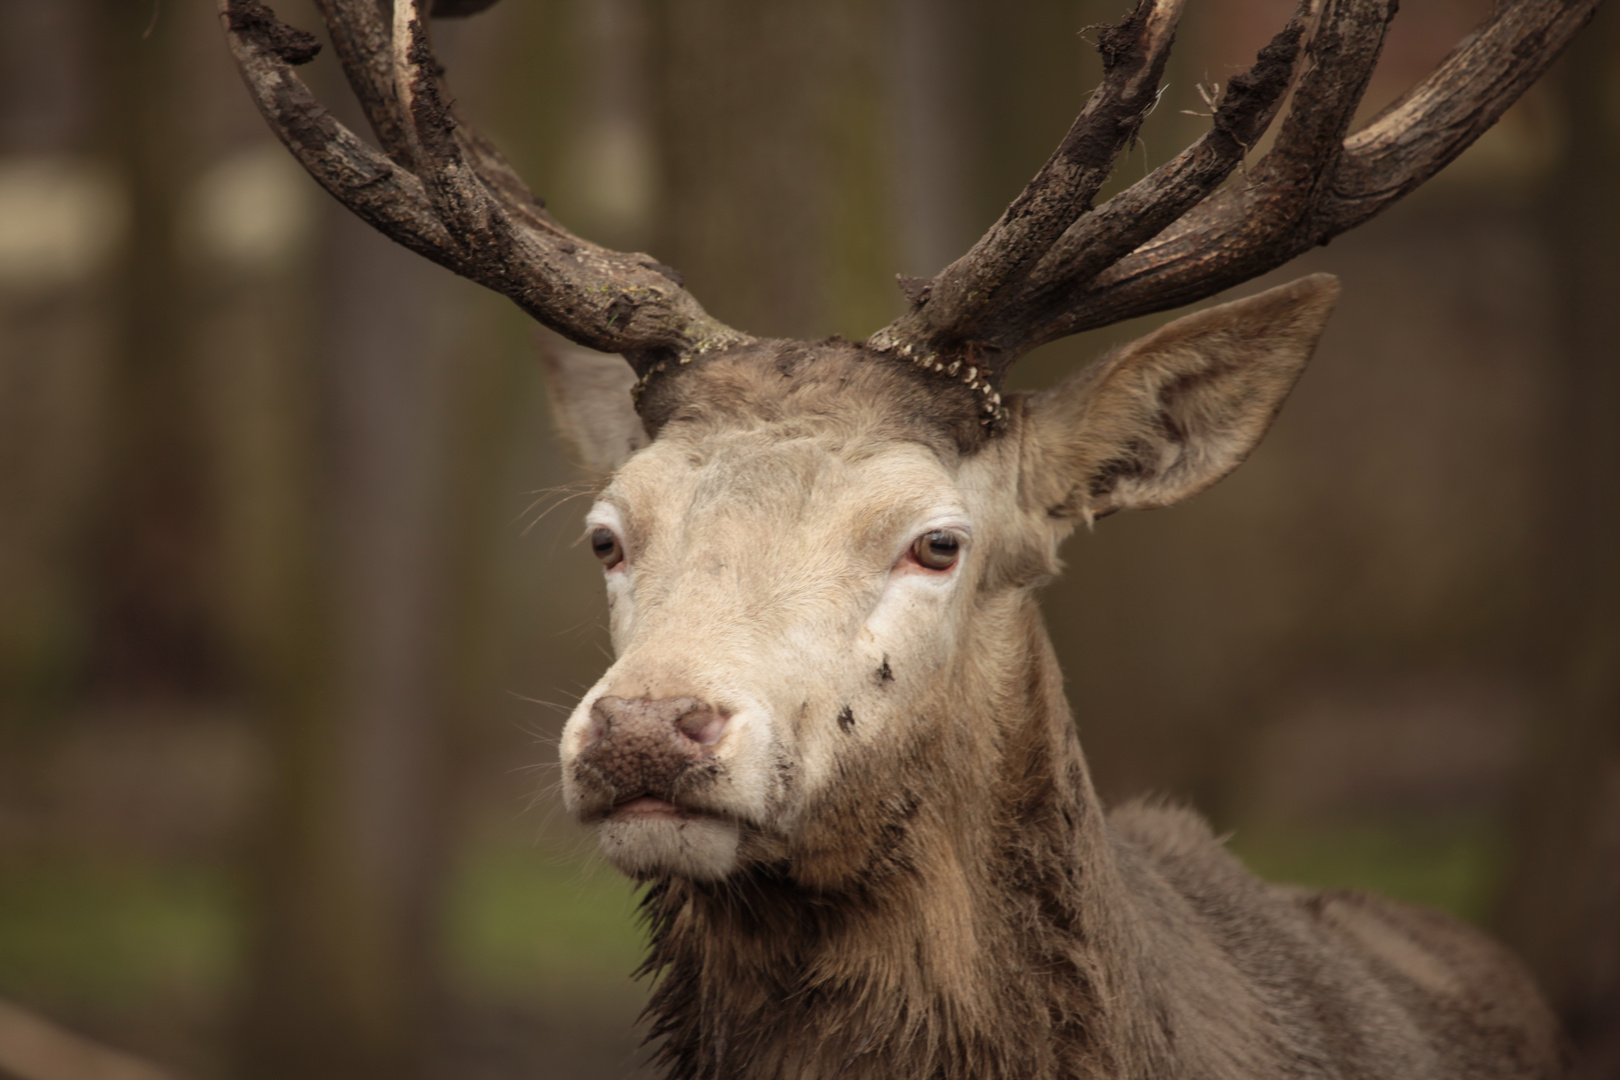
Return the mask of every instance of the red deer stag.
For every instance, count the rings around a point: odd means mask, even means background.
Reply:
[[[588,540],[604,566],[617,659],[571,715],[562,742],[565,802],[617,866],[648,884],[652,1031],[670,1077],[1486,1078],[1555,1076],[1561,1069],[1554,1020],[1519,966],[1481,935],[1440,915],[1363,895],[1278,889],[1251,878],[1191,812],[1138,802],[1105,815],[1091,784],[1034,595],[1075,523],[1186,498],[1227,474],[1256,445],[1312,350],[1337,296],[1334,278],[1319,275],[1177,320],[1048,392],[1002,395],[1007,368],[1028,349],[1071,333],[1198,300],[1271,269],[1369,218],[1450,162],[1523,91],[1592,12],[1596,0],[1509,0],[1423,81],[1357,133],[1346,134],[1395,9],[1394,0],[1305,0],[1248,71],[1229,80],[1202,139],[1100,207],[1091,200],[1154,102],[1182,0],[1140,0],[1122,23],[1099,32],[1105,77],[1049,161],[970,252],[909,294],[910,311],[862,343],[759,340],[718,323],[651,257],[602,249],[558,225],[490,143],[454,115],[429,45],[425,1],[316,0],[382,150],[372,148],[329,116],[293,71],[316,47],[256,0],[221,0],[230,43],[258,104],[291,151],[346,206],[401,243],[501,293],[574,342],[627,360],[553,360],[559,409],[585,455],[616,472],[587,518]],[[1288,101],[1272,149],[1232,176]]]

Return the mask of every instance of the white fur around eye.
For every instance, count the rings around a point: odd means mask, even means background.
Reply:
[[[623,553],[621,561],[612,568],[603,568],[609,611],[610,634],[616,651],[620,650],[628,639],[633,625],[634,601],[630,569],[634,557],[625,536],[623,520],[618,508],[607,502],[599,502],[586,514],[585,525],[587,539],[592,529],[603,528],[611,530],[618,539]]]
[[[907,667],[930,667],[935,658],[948,652],[948,638],[952,621],[949,610],[963,580],[961,571],[971,552],[972,525],[964,512],[955,509],[922,520],[909,530],[881,596],[864,623],[866,638],[879,656],[906,657]],[[955,564],[947,571],[932,571],[913,563],[909,553],[917,538],[932,532],[948,532],[959,538],[960,550]]]
[[[612,532],[619,540],[627,561],[630,554],[626,541],[623,519],[617,507],[608,502],[597,502],[585,516],[585,534],[588,540],[591,533],[598,528],[605,528]]]

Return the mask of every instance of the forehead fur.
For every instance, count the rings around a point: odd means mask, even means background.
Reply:
[[[916,370],[836,337],[823,342],[759,341],[739,348],[697,357],[688,364],[651,380],[638,406],[648,426],[663,438],[701,438],[719,429],[767,427],[782,438],[822,435],[850,445],[904,440],[929,446],[946,462],[980,447],[985,437],[976,399],[965,388]]]

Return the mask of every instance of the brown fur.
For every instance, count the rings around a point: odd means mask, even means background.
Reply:
[[[821,429],[824,424],[878,426],[897,437],[921,439],[941,449],[970,450],[982,444],[985,433],[974,396],[961,386],[911,369],[836,337],[823,342],[762,341],[724,352],[695,356],[686,367],[649,383],[638,407],[649,428],[711,426],[717,423],[782,424],[785,435]]]
[[[1355,893],[1320,893],[1265,885],[1245,871],[1192,812],[1138,801],[1105,816],[1090,780],[1034,593],[1056,566],[1056,546],[1077,518],[1114,508],[1119,485],[1100,495],[1099,477],[1126,446],[1142,447],[1133,504],[1154,506],[1211,483],[1248,453],[1295,379],[1332,305],[1332,281],[1303,282],[1175,324],[1049,395],[1009,397],[1006,432],[982,441],[972,433],[972,402],[841,342],[812,348],[772,342],[707,358],[657,389],[658,441],[695,467],[740,439],[765,448],[811,439],[831,463],[879,456],[900,444],[924,447],[952,470],[976,463],[1008,493],[992,547],[975,566],[972,617],[956,630],[950,667],[922,689],[880,745],[836,756],[838,774],[800,805],[790,760],[771,805],[796,808],[792,829],[773,829],[769,815],[743,825],[735,870],[713,881],[654,872],[643,903],[653,942],[645,970],[657,978],[648,1012],[658,1059],[674,1080],[920,1078],[1104,1078],[1524,1080],[1562,1075],[1555,1022],[1526,975],[1499,947],[1449,917]],[[756,489],[740,503],[814,488],[816,477],[774,475],[792,457],[753,461],[745,453],[728,478]],[[862,676],[870,694],[898,693],[909,673],[886,656]],[[868,714],[847,705],[820,720],[840,740],[859,737]],[[594,744],[573,762],[590,781],[590,759],[622,751]],[[631,549],[644,542],[634,521],[625,524]],[[683,654],[664,648],[661,672]]]
[[[1554,1021],[1520,966],[1484,936],[1440,914],[1356,893],[1318,893],[1269,887],[1246,873],[1190,811],[1135,802],[1103,816],[1059,690],[1060,676],[1031,599],[1013,617],[1030,649],[1027,664],[1005,671],[996,690],[1023,706],[993,763],[935,753],[910,757],[898,798],[889,777],[851,777],[844,796],[865,818],[831,857],[844,861],[833,887],[806,887],[791,863],[757,868],[716,885],[659,879],[643,901],[654,939],[646,970],[659,976],[648,1012],[660,1059],[671,1078],[1042,1077],[1223,1078],[1320,1077],[1347,1080],[1538,1078],[1562,1075]],[[924,790],[956,803],[933,811],[908,796]],[[968,852],[984,852],[982,865],[963,865]]]

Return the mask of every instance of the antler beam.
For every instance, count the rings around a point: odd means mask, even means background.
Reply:
[[[982,399],[987,422],[999,418],[999,386],[1018,355],[1061,336],[1193,302],[1260,274],[1372,217],[1454,159],[1532,83],[1594,11],[1598,0],[1508,0],[1422,82],[1356,135],[1345,136],[1377,60],[1396,0],[1304,0],[1249,71],[1230,80],[1200,141],[1097,209],[1092,200],[1154,104],[1184,0],[1138,0],[1129,17],[1097,35],[1105,77],[1050,159],[973,248],[913,295],[912,309],[868,340],[867,347],[957,379]],[[611,251],[577,237],[558,224],[491,143],[453,114],[429,42],[428,13],[464,14],[490,5],[484,0],[315,0],[381,150],[368,145],[324,110],[294,70],[319,50],[313,37],[282,24],[260,0],[219,0],[231,48],[259,107],[288,148],[329,192],[386,235],[456,272],[508,296],[538,320],[581,345],[623,354],[643,380],[696,354],[753,340],[710,317],[669,270],[646,255]],[[1274,147],[1234,181],[1233,175],[1292,94]]]
[[[282,24],[260,0],[218,0],[230,46],[256,103],[280,138],[317,181],[351,210],[391,238],[460,274],[509,297],[537,320],[579,344],[602,351],[623,353],[640,375],[699,353],[751,340],[712,318],[680,284],[678,275],[646,255],[615,252],[581,239],[557,224],[489,142],[457,119],[445,100],[428,37],[425,0],[398,0],[391,23],[385,23],[375,0],[318,0],[341,61],[384,152],[370,146],[330,116],[293,69],[313,58],[319,47],[312,36]]]
[[[1265,272],[1367,220],[1427,180],[1473,143],[1537,78],[1596,9],[1597,0],[1520,0],[1502,7],[1488,23],[1457,46],[1438,68],[1364,129],[1346,139],[1318,167],[1307,195],[1288,217],[1267,212],[1266,201],[1277,198],[1276,173],[1255,169],[1259,183],[1241,184],[1218,194],[1170,229],[1096,277],[1065,307],[1027,337],[1026,348],[1084,330],[1196,301]]]
[[[1031,229],[1010,240],[1005,215],[970,252],[918,293],[912,310],[869,339],[869,348],[944,365],[968,356],[994,388],[1023,351],[1066,335],[1193,302],[1259,275],[1359,224],[1419,185],[1462,152],[1539,76],[1595,10],[1598,0],[1520,0],[1500,6],[1490,20],[1456,47],[1435,71],[1356,135],[1345,134],[1376,63],[1394,0],[1306,0],[1246,74],[1232,79],[1214,114],[1211,130],[1194,146],[1094,211],[1085,203],[1095,187],[1048,216],[1072,221],[1060,235]],[[1216,191],[1269,126],[1292,80],[1293,98],[1274,147],[1234,183]],[[958,281],[990,283],[986,298],[972,307],[955,301]],[[977,265],[986,250],[996,254],[988,270]],[[1141,7],[1120,29],[1138,24]],[[1028,245],[1010,253],[1003,244]]]
[[[1185,0],[1141,0],[1123,23],[1101,29],[1098,45],[1104,64],[1105,77],[1052,156],[992,227],[967,254],[946,268],[928,287],[929,303],[917,310],[915,334],[947,330],[960,338],[970,335],[1025,278],[1043,253],[1091,206],[1091,199],[1108,177],[1121,150],[1131,142],[1158,98],[1158,86]]]

